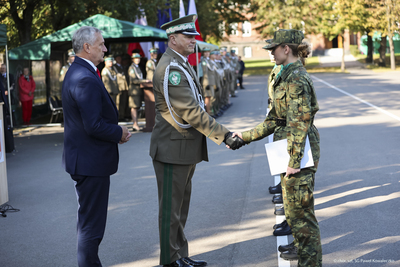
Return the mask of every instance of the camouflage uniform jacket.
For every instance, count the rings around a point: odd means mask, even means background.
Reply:
[[[276,141],[287,138],[288,142],[287,150],[290,156],[288,166],[296,169],[300,168],[300,162],[303,157],[306,136],[309,136],[315,166],[309,169],[316,171],[320,155],[319,144],[319,132],[313,124],[314,117],[319,108],[312,80],[299,60],[292,64],[277,77],[274,84],[274,101],[271,110],[264,121],[251,130],[242,133],[244,141],[249,142],[259,140],[273,133],[274,133],[274,141]],[[276,118],[282,119],[286,120],[286,126],[277,126]]]
[[[273,93],[274,95],[274,84],[276,76],[280,71],[281,67],[281,65],[275,65],[268,78],[268,97],[269,95],[268,103],[268,107],[270,111],[272,108],[272,104],[274,100]]]

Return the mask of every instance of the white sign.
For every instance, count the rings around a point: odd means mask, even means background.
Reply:
[[[290,158],[290,157],[287,151],[287,139],[281,140],[265,144],[270,171],[272,176],[280,174],[286,172]],[[308,136],[307,135],[304,151],[304,155],[301,161],[300,167],[301,169],[311,167],[315,165],[313,160],[312,153]]]

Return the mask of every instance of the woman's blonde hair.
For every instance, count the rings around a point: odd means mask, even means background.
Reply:
[[[301,61],[304,66],[305,64],[305,58],[307,58],[311,53],[311,47],[309,43],[303,41],[301,44],[286,43],[282,44],[282,48],[283,47],[287,45],[292,51],[293,56],[298,57]]]

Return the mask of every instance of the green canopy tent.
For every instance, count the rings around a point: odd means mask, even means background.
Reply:
[[[11,95],[9,85],[9,70],[8,57],[7,38],[7,28],[5,24],[0,24],[0,46],[5,46],[6,54],[6,61],[7,71],[6,69],[7,77],[7,88],[5,88],[8,92],[9,109],[10,114],[12,114],[11,101]],[[12,116],[10,116],[11,123],[11,127],[13,127],[13,125]]]
[[[148,26],[139,25],[128,21],[119,20],[98,14],[91,17],[80,22],[67,27],[47,36],[41,38],[9,51],[9,58],[12,60],[48,60],[52,58],[54,54],[58,52],[65,53],[71,46],[71,42],[73,34],[76,30],[83,26],[93,26],[103,31],[102,35],[107,44],[118,42],[118,43],[129,42],[163,41],[167,40],[167,33],[163,30]]]

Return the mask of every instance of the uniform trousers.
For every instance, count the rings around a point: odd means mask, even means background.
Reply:
[[[290,227],[291,227],[295,245],[298,249],[298,267],[318,267],[322,266],[322,251],[319,226],[314,211],[314,198],[313,194],[314,188],[315,172],[305,169],[297,173],[288,177],[281,173],[281,180],[284,208],[286,219]]]
[[[102,267],[98,254],[98,249],[104,235],[106,224],[107,212],[109,195],[110,181],[110,176],[92,176],[70,175],[75,182],[75,187],[77,196],[78,204],[77,235],[77,249],[78,267]]]
[[[32,112],[32,110],[33,100],[30,100],[26,101],[21,101],[22,111],[22,118],[24,123],[26,124],[30,123]]]
[[[195,170],[196,164],[184,165],[171,164],[153,160],[153,164],[157,180],[158,189],[159,211],[159,224],[160,246],[160,265],[166,265],[184,257],[188,257],[188,242],[184,233],[184,229],[188,216],[192,185],[191,180]]]
[[[129,107],[129,98],[128,91],[126,90],[122,91],[120,91],[119,100],[118,110],[119,112],[119,119],[123,119],[126,117],[131,117],[131,115]]]

